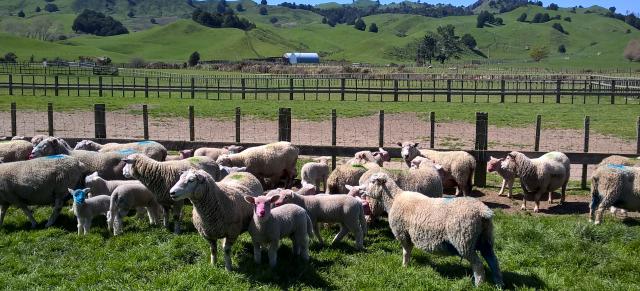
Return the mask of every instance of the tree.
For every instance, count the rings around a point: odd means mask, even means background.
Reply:
[[[438,41],[433,33],[429,33],[424,37],[422,41],[419,45],[417,52],[417,63],[423,63],[425,59],[430,63],[435,58],[437,47],[437,43]]]
[[[544,13],[543,15],[542,13],[541,23],[545,23],[550,21],[551,19],[549,14],[548,13]]]
[[[534,23],[541,23],[542,18],[542,14],[540,13],[536,13],[533,18],[531,22]]]
[[[106,16],[102,13],[86,9],[76,17],[71,28],[76,32],[81,32],[103,36],[109,36],[129,33],[127,29],[118,21],[109,16]]]
[[[535,47],[537,48],[533,48],[530,53],[530,57],[536,62],[538,62],[543,59],[548,57],[549,53],[547,48],[545,47]]]
[[[325,24],[327,24],[327,18],[325,17],[322,18],[322,23]]]
[[[24,14],[23,10],[20,10],[18,14],[16,15],[19,17],[24,18],[25,16],[25,12]]]
[[[261,8],[260,6],[259,13],[261,15],[267,15],[268,13],[268,11],[266,7],[262,6]]]
[[[497,25],[503,25],[504,23],[502,18],[498,17],[496,17],[494,23]]]
[[[145,60],[143,58],[139,57],[133,57],[129,62],[132,67],[137,68],[141,68],[145,66],[146,64]]]
[[[224,14],[226,10],[227,6],[226,0],[221,0],[217,3],[216,8],[217,12],[221,14]]]
[[[197,65],[200,60],[200,54],[196,51],[190,55],[190,56],[188,60],[188,65],[192,67],[196,65]]]
[[[616,11],[616,7],[612,6],[613,7],[609,7],[608,9],[613,15]]]
[[[268,5],[267,2],[267,0],[261,0],[260,4],[264,6]]]
[[[274,16],[275,17],[271,17],[270,19],[270,23],[274,24],[278,22],[278,18]]]
[[[41,10],[40,6],[37,6],[35,10],[36,14],[37,13],[41,12]]]
[[[547,8],[548,10],[552,10],[557,11],[559,7],[557,4],[553,3],[551,3]]]
[[[327,22],[327,24],[331,27],[335,27],[336,23],[337,24],[335,20],[331,19],[330,18]]]
[[[566,48],[564,44],[561,44],[558,48],[558,52],[563,54],[566,53]]]
[[[5,62],[16,62],[17,58],[18,58],[16,54],[12,52],[9,52],[3,56],[5,57],[3,58]]]
[[[437,51],[435,58],[442,63],[452,58],[458,59],[460,57],[460,53],[464,50],[460,46],[461,44],[459,38],[455,34],[455,26],[450,24],[445,26],[439,26],[437,29],[438,39],[439,37],[438,45],[439,49]]]
[[[564,34],[567,34],[560,23],[555,23],[551,26],[555,29]]]
[[[481,11],[481,12],[477,17],[477,22],[476,27],[479,28],[483,28],[486,23],[493,23],[495,20],[494,15],[490,13],[487,11]]]
[[[236,11],[241,12],[245,11],[245,9],[242,4],[243,3],[238,3],[236,6]]]
[[[59,10],[56,4],[49,3],[45,5],[44,10],[48,12],[55,12]]]
[[[520,22],[525,22],[527,17],[527,14],[526,13],[522,13],[518,18],[517,21]]]
[[[566,17],[565,16],[564,21],[569,22],[573,21],[572,20],[572,18],[570,17]]]
[[[360,18],[358,18],[354,25],[354,28],[358,30],[363,31],[366,29],[366,25],[364,21]]]
[[[378,28],[376,24],[377,23],[371,23],[371,25],[369,27],[369,32],[377,33],[378,32]]]
[[[135,15],[135,14],[131,9],[127,14],[127,15],[129,18],[133,18]]]
[[[477,45],[477,43],[475,39],[472,35],[467,33],[468,34],[464,34],[461,38],[462,43],[467,47],[470,49],[475,49]]]
[[[630,61],[640,61],[640,40],[636,39],[634,40],[630,40],[623,53],[624,57]]]

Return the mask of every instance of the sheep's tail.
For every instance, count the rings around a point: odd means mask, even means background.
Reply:
[[[312,237],[314,233],[314,230],[312,222],[308,214],[304,216],[306,216],[307,231],[307,235],[310,241],[311,239],[312,241]],[[320,236],[320,234],[315,234],[318,236]]]
[[[478,240],[477,244],[477,248],[480,252],[482,256],[485,260],[491,271],[494,283],[498,286],[503,286],[503,280],[497,257],[494,250],[493,224],[491,218],[487,218],[483,216],[481,221],[482,225],[481,233]]]
[[[114,231],[114,223],[116,215],[118,215],[117,211],[118,205],[118,195],[117,193],[113,193],[110,199],[110,203],[109,212],[107,216],[108,218],[107,222],[108,226],[108,229]]]

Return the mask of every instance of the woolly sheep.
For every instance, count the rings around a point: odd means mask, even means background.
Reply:
[[[472,190],[472,178],[475,168],[476,162],[473,156],[466,152],[462,151],[439,152],[432,150],[420,150],[416,147],[420,144],[406,141],[397,143],[401,148],[401,156],[409,168],[411,162],[415,157],[420,156],[425,157],[442,166],[445,176],[442,181],[445,188],[452,186],[456,186],[456,195],[469,196]]]
[[[327,162],[329,158],[327,157],[322,157],[317,159],[316,158],[316,162],[312,162],[306,163],[302,166],[301,171],[301,177],[302,187],[308,184],[315,186],[317,191],[320,192],[320,185],[322,184],[326,193],[329,194],[329,190],[327,186],[327,180],[330,172],[330,168]]]
[[[30,141],[31,141],[32,145],[35,146],[39,144],[39,143],[45,139],[52,137],[53,136],[43,135],[36,135],[32,137]]]
[[[92,197],[100,195],[104,195],[111,196],[115,189],[119,186],[125,184],[131,184],[142,185],[141,181],[135,180],[106,180],[99,176],[98,172],[93,172],[93,173],[85,177],[84,182],[86,187],[90,189],[89,194],[88,192],[89,197]],[[146,211],[150,221],[152,224],[151,216],[156,214],[150,212],[142,206],[137,209],[137,216],[141,218],[143,217]]]
[[[271,190],[266,196],[269,198],[276,196],[280,198],[272,202],[278,207],[284,204],[295,204],[305,209],[310,217],[315,235],[321,245],[325,244],[324,243],[319,231],[318,222],[331,223],[340,223],[340,230],[331,243],[333,244],[342,240],[344,236],[350,232],[354,235],[357,249],[363,249],[363,237],[367,230],[362,203],[350,195],[304,195],[304,189],[296,193],[291,190],[278,188],[280,189]]]
[[[92,197],[88,197],[90,189],[86,188],[84,189],[68,189],[68,192],[73,196],[73,204],[72,208],[78,222],[77,227],[78,235],[82,234],[87,235],[89,231],[93,218],[100,215],[107,216],[107,212],[109,211],[110,197],[103,195],[99,195]]]
[[[254,260],[257,264],[261,263],[261,247],[268,247],[269,264],[272,268],[276,266],[277,260],[277,254],[280,238],[289,237],[292,239],[294,255],[301,255],[304,261],[309,261],[308,241],[312,231],[312,221],[304,208],[294,204],[287,204],[271,209],[271,204],[278,200],[280,196],[276,195],[271,197],[263,196],[254,197],[248,196],[243,197],[247,202],[254,206],[253,218],[249,227],[249,232],[251,236],[254,250]]]
[[[12,138],[11,136],[10,140],[20,140],[31,141],[29,140],[24,136],[13,136]],[[5,139],[9,139],[9,138],[10,137],[5,137]],[[33,147],[33,144],[32,145]]]
[[[213,160],[217,160],[219,156],[226,154],[233,154],[241,152],[244,148],[244,147],[236,145],[228,145],[230,146],[225,146],[222,148],[210,148],[204,147],[196,149],[194,153],[194,156],[206,156],[212,159]]]
[[[382,148],[379,148],[379,151],[375,152],[367,151],[362,151],[355,153],[353,158],[347,161],[346,163],[351,165],[368,163],[370,162],[375,163],[382,167],[384,161],[390,161],[390,157],[389,153]]]
[[[169,210],[173,209],[174,227],[174,233],[180,233],[182,213],[183,201],[174,201],[170,196],[169,192],[171,188],[179,179],[182,172],[191,168],[202,169],[206,171],[216,179],[219,177],[219,168],[217,164],[207,157],[192,157],[184,160],[159,162],[142,154],[132,154],[122,160],[126,163],[123,169],[123,175],[127,178],[134,178],[138,180],[156,195],[157,202],[163,206],[164,214],[163,225],[168,228],[168,222]]]
[[[215,263],[217,255],[217,242],[218,238],[224,238],[224,252],[225,268],[231,271],[231,247],[241,233],[248,229],[253,213],[252,207],[242,199],[246,196],[258,196],[262,194],[263,190],[258,179],[249,173],[242,172],[229,175],[217,183],[211,175],[202,170],[189,169],[182,174],[170,191],[171,198],[180,201],[188,198],[193,205],[192,218],[195,227],[201,236],[209,242],[211,254],[210,259],[211,264]]]
[[[550,152],[545,154],[539,158],[534,159],[530,159],[521,153],[514,151],[507,155],[504,161],[500,162],[503,169],[512,169],[520,180],[521,187],[524,193],[523,198],[522,210],[526,210],[526,198],[527,194],[533,194],[535,201],[534,213],[539,211],[539,201],[542,194],[549,193],[548,203],[552,204],[552,192],[557,189],[561,188],[561,195],[560,204],[564,203],[566,189],[570,175],[570,162],[567,156],[560,152]]]
[[[468,260],[471,264],[474,275],[476,286],[485,280],[485,272],[481,261],[476,251],[480,251],[492,272],[494,283],[499,286],[503,285],[499,264],[493,248],[494,243],[492,218],[493,212],[479,200],[470,197],[456,198],[431,198],[415,192],[405,191],[398,187],[386,173],[377,173],[370,178],[366,192],[368,197],[383,204],[388,214],[389,225],[396,239],[400,242],[403,249],[403,266],[408,266],[412,249],[414,245],[423,250],[431,252],[440,251],[448,251]]]
[[[622,156],[616,155],[612,155],[602,160],[598,165],[598,167],[603,166],[605,166],[609,164],[615,164],[627,166],[633,166],[637,167],[640,166],[640,159],[629,158]]]
[[[45,227],[53,226],[68,196],[67,188],[75,188],[82,183],[81,179],[88,172],[86,168],[78,159],[64,155],[55,155],[37,159],[0,164],[0,226],[9,206],[14,205],[21,209],[28,217],[32,227],[35,228],[37,224],[28,205],[53,205],[53,210]]]
[[[596,224],[602,223],[602,215],[604,210],[610,207],[621,208],[630,211],[640,211],[640,167],[632,167],[615,164],[609,164],[597,168],[594,173],[591,179],[591,192],[592,200],[590,204],[590,220]]]
[[[220,177],[221,179],[232,173],[241,172],[246,172],[247,168],[245,167],[236,167],[220,166]]]
[[[113,234],[117,235],[122,233],[122,217],[127,215],[128,211],[135,208],[143,207],[147,209],[149,220],[151,225],[156,225],[159,217],[162,213],[162,208],[156,199],[154,194],[146,187],[140,183],[141,184],[122,184],[115,188],[111,196],[108,219],[108,227],[113,230]]]
[[[381,167],[375,163],[365,163],[367,164],[362,164],[348,165],[350,164],[339,165],[333,170],[327,179],[327,187],[330,194],[343,194],[349,192],[345,185],[358,185],[360,177],[367,171],[370,169],[376,169]]]
[[[23,140],[12,140],[10,141],[6,141],[0,142],[0,160],[4,163],[16,161],[27,160],[29,157],[34,146],[30,142]]]
[[[498,194],[500,197],[504,193],[505,187],[508,187],[508,192],[507,197],[511,199],[513,184],[516,177],[514,167],[513,169],[513,164],[509,164],[504,169],[501,165],[505,158],[495,158],[491,156],[487,164],[487,172],[495,172],[503,178],[501,188]]]
[[[82,140],[76,144],[74,150],[81,150],[96,151],[104,153],[109,152],[114,152],[126,150],[144,154],[153,159],[159,161],[164,161],[167,155],[167,149],[161,144],[154,141],[147,141],[149,140],[142,141],[123,144],[115,143],[110,143],[102,145],[96,142],[89,140]]]
[[[165,161],[178,160],[180,160],[188,158],[193,156],[193,150],[182,150],[180,151],[179,151],[178,155],[167,155],[165,159]]]
[[[248,172],[263,180],[263,185],[266,186],[274,186],[279,182],[281,178],[285,179],[285,188],[291,185],[296,175],[296,163],[299,153],[299,149],[288,142],[277,142],[273,143],[249,148],[237,154],[229,154],[221,155],[217,160],[218,164],[225,166],[246,167]],[[264,179],[270,180],[265,182]]]

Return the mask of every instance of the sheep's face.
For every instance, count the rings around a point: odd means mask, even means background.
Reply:
[[[124,177],[129,179],[134,178],[134,166],[137,160],[137,158],[138,154],[132,154],[121,160],[126,164],[123,168],[123,175]]]
[[[271,215],[270,210],[271,212],[272,204],[280,199],[280,195],[266,196],[262,195],[257,197],[247,196],[244,197],[247,202],[254,205],[254,217],[256,217],[260,220],[264,220],[269,219]]]
[[[79,142],[78,142],[74,148],[74,150],[79,150],[98,151],[99,149],[98,144],[92,141],[88,140],[83,140]]]
[[[366,188],[364,197],[370,197],[375,200],[382,199],[382,187],[386,184],[389,177],[386,173],[376,173],[369,178],[369,182]]]
[[[267,192],[265,196],[270,199],[274,197],[278,197],[279,198],[275,200],[271,203],[273,203],[275,207],[278,207],[285,204],[289,202],[293,196],[294,193],[290,190],[279,188]]]
[[[505,157],[506,158],[501,159],[500,166],[503,170],[507,170],[512,169],[515,164],[515,157],[510,154]]]
[[[196,170],[190,169],[183,173],[178,181],[170,190],[170,197],[174,200],[181,200],[193,197],[195,191],[199,184],[204,183],[204,177],[198,174]]]
[[[222,154],[224,155],[220,155],[215,162],[222,166],[230,166],[230,157],[228,155]]]
[[[410,167],[410,163],[413,159],[419,155],[419,152],[418,147],[419,143],[415,142],[410,142],[407,141],[403,142],[398,142],[397,145],[401,147],[401,156],[407,165],[408,166]]]
[[[501,167],[502,161],[505,159],[498,159],[491,156],[490,159],[487,164],[487,172],[493,172],[497,170],[499,168],[497,167]]]
[[[79,205],[84,204],[84,203],[86,199],[89,194],[90,189],[88,188],[82,189],[78,189],[74,190],[69,188],[68,191],[73,197],[74,201],[74,203]]]
[[[244,148],[243,146],[235,145],[230,145],[228,146],[222,147],[226,149],[232,154],[241,152]]]
[[[61,150],[62,144],[59,139],[54,137],[50,137],[43,140],[39,143],[33,148],[29,158],[35,158],[65,153]]]
[[[347,187],[348,192],[347,194],[354,197],[362,197],[365,192],[365,187],[363,186],[357,186],[345,185],[346,189]]]

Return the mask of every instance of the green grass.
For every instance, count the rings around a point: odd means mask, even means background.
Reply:
[[[29,224],[21,211],[11,208],[0,231],[0,284],[7,289],[59,288],[64,289],[120,289],[124,286],[134,289],[340,289],[348,290],[383,289],[431,290],[435,289],[466,290],[473,289],[470,265],[456,257],[431,254],[415,250],[409,268],[401,268],[401,247],[393,238],[385,220],[374,224],[365,239],[366,251],[357,252],[350,237],[338,245],[320,248],[315,240],[311,243],[311,261],[307,264],[292,256],[290,240],[285,240],[279,251],[277,268],[269,270],[266,261],[259,265],[254,264],[249,234],[243,234],[233,248],[233,272],[225,272],[220,248],[218,263],[210,267],[208,245],[195,231],[190,221],[184,234],[174,235],[159,227],[150,227],[146,221],[137,220],[133,217],[125,218],[125,233],[115,238],[109,235],[103,218],[96,218],[89,236],[76,236],[76,220],[65,210],[54,227],[43,230],[43,225],[50,212],[49,208],[38,208],[35,212],[36,220],[41,222],[36,230],[29,229]],[[507,289],[635,290],[639,288],[640,273],[632,271],[640,269],[640,227],[637,220],[629,220],[624,223],[609,217],[599,227],[589,224],[585,215],[561,215],[550,217],[532,216],[528,214],[507,215],[498,210],[494,220],[496,243],[495,247]],[[321,230],[323,238],[329,242],[337,231],[335,226]],[[477,290],[489,290],[493,288],[490,283],[485,283]],[[189,220],[191,207],[185,207],[185,217]]]

